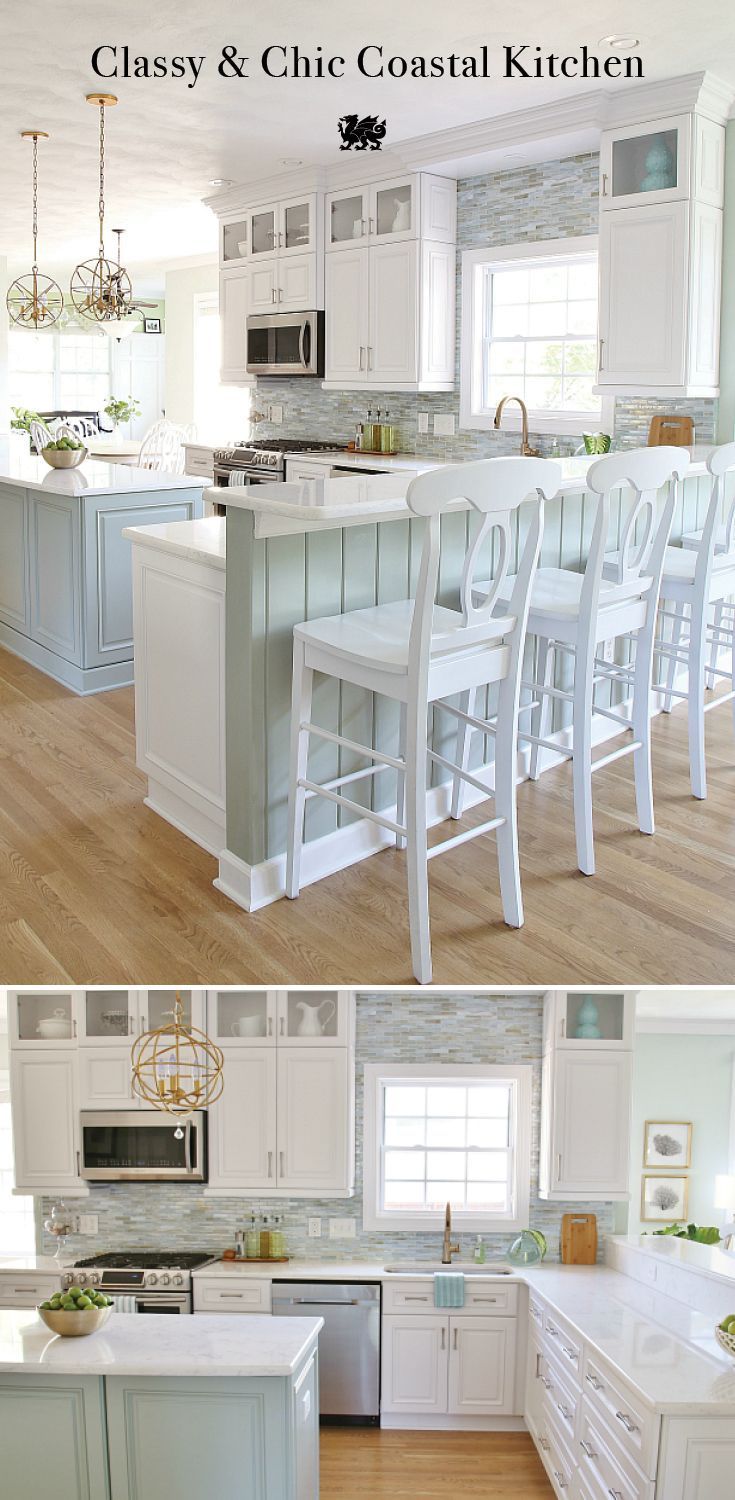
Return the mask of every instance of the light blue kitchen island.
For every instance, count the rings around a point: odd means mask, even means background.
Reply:
[[[321,1318],[278,1319],[267,1316],[138,1317],[114,1313],[100,1331],[82,1339],[54,1337],[32,1311],[0,1311],[0,1492],[10,1500],[164,1500],[319,1500],[319,1413],[317,1345]]]
[[[129,525],[190,520],[203,515],[202,480],[88,459],[76,469],[54,470],[42,458],[20,453],[12,446],[0,450],[0,644],[78,693],[85,694],[127,684],[133,680],[131,548],[121,533]]]

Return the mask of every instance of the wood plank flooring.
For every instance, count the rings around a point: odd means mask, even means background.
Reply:
[[[305,890],[298,902],[281,901],[249,916],[212,888],[217,862],[143,806],[144,780],[136,770],[131,688],[81,699],[0,648],[0,983],[410,983],[404,856],[391,849]],[[685,709],[655,719],[653,731],[657,834],[649,839],[635,829],[631,760],[626,758],[594,776],[597,876],[587,879],[576,870],[568,765],[519,788],[519,818],[526,924],[519,933],[503,927],[492,835],[445,855],[431,866],[431,905],[435,984],[732,983],[735,966],[735,744],[729,707],[707,715],[708,800],[697,803],[689,794]],[[488,815],[479,809],[467,815],[468,824]]]
[[[526,1500],[549,1500],[553,1493],[531,1439],[527,1433],[481,1433],[382,1431],[322,1428],[321,1440],[321,1500],[455,1500],[458,1495],[477,1500],[507,1500],[514,1495]]]

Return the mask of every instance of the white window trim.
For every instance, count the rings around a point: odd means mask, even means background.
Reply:
[[[495,409],[480,412],[473,411],[473,382],[475,378],[475,335],[480,314],[478,303],[479,278],[478,267],[490,265],[499,271],[521,262],[529,266],[547,264],[552,259],[566,260],[576,255],[594,255],[598,253],[599,238],[597,234],[553,240],[530,242],[496,248],[486,247],[465,251],[462,256],[462,291],[460,385],[460,427],[466,429],[493,430]],[[529,410],[529,430],[535,433],[579,436],[599,421],[603,430],[611,433],[614,416],[614,393],[606,389],[601,394],[601,410],[599,418],[595,413],[550,413]],[[521,432],[521,414],[517,407],[509,407],[503,414],[503,430]]]
[[[380,1138],[382,1114],[382,1092],[384,1083],[400,1079],[417,1083],[461,1079],[476,1081],[510,1080],[515,1084],[515,1137],[513,1142],[515,1165],[515,1201],[511,1215],[491,1215],[457,1210],[453,1210],[453,1227],[456,1232],[498,1232],[527,1228],[529,1215],[531,1160],[531,1095],[532,1069],[531,1065],[393,1065],[369,1063],[364,1068],[363,1185],[363,1226],[365,1230],[442,1232],[444,1225],[444,1211],[398,1212],[382,1209],[380,1199]]]

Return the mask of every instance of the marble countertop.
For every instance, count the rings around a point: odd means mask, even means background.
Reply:
[[[206,563],[224,571],[226,564],[226,518],[213,516],[194,520],[124,528],[122,535],[134,543],[179,556],[194,562]]]
[[[626,1246],[648,1257],[654,1262],[664,1263],[682,1270],[693,1271],[702,1276],[730,1285],[733,1293],[733,1309],[735,1314],[735,1252],[729,1252],[718,1245],[707,1245],[670,1236],[634,1235],[612,1237],[615,1243]]]
[[[162,1377],[190,1376],[233,1377],[288,1377],[298,1368],[316,1340],[324,1322],[321,1318],[274,1318],[268,1315],[202,1315],[164,1318],[113,1313],[100,1331],[86,1338],[65,1338],[52,1334],[33,1311],[0,1311],[0,1373],[110,1376],[114,1375]]]
[[[300,452],[286,453],[284,458],[296,460],[300,463],[329,464],[343,468],[360,470],[367,469],[374,470],[379,473],[392,473],[397,472],[424,473],[446,465],[444,461],[427,459],[415,454],[399,453],[392,455],[362,451],[334,449],[308,453]]]
[[[51,469],[41,457],[35,457],[20,451],[15,445],[0,444],[0,484],[50,494],[100,496],[123,493],[159,490],[202,488],[202,477],[187,475],[175,475],[137,467],[129,464],[116,464],[100,459],[89,458],[75,469]]]
[[[228,1261],[221,1260],[211,1265],[203,1267],[192,1273],[194,1277],[221,1278],[245,1277],[249,1279],[286,1280],[296,1279],[314,1281],[325,1280],[352,1281],[380,1281],[387,1279],[384,1265],[371,1262],[292,1261],[272,1264]]]
[[[0,1275],[11,1275],[15,1273],[29,1273],[54,1275],[59,1278],[67,1268],[65,1264],[60,1263],[55,1257],[42,1255],[28,1254],[29,1255],[10,1257],[0,1256]]]

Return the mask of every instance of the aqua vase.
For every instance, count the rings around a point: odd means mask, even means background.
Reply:
[[[507,1258],[513,1265],[522,1266],[537,1264],[542,1260],[546,1250],[546,1240],[540,1231],[525,1229],[512,1243],[507,1253]]]
[[[577,1024],[574,1035],[579,1039],[600,1039],[601,1035],[599,1023],[599,1010],[595,1000],[588,996],[580,1006],[577,1016]]]

